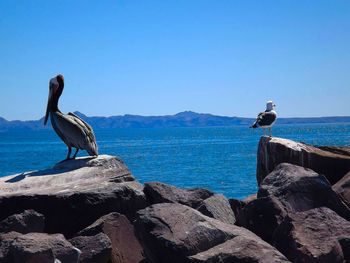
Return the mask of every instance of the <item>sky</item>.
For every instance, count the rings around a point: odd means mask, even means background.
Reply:
[[[90,116],[107,116],[128,114],[151,115],[173,114],[186,110],[230,116],[253,117],[265,108],[266,100],[273,100],[277,105],[276,110],[281,117],[330,116],[350,116],[350,1],[294,0],[275,1],[231,0],[106,0],[102,1],[56,0],[0,0],[0,116],[10,120],[18,119],[22,120],[37,119],[44,115],[47,101],[49,79],[60,73],[65,76],[65,88],[58,104],[62,112],[79,111]]]

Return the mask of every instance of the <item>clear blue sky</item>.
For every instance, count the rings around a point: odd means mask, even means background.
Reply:
[[[116,0],[112,1],[42,0],[0,0],[0,115],[8,119],[37,119],[44,115],[48,93],[48,80],[59,72],[65,76],[66,84],[59,106],[63,112],[78,110],[88,115],[101,115],[106,116],[124,114],[156,115],[171,114],[186,110],[224,115],[254,117],[259,111],[264,110],[266,100],[273,99],[280,117],[350,115],[350,1],[297,1],[171,0]]]

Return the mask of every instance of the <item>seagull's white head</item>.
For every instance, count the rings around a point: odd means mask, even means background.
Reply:
[[[271,101],[267,101],[266,108],[267,111],[275,110],[274,109],[276,105]]]

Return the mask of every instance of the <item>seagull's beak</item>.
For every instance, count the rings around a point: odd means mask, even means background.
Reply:
[[[49,114],[51,109],[53,97],[55,92],[56,92],[57,88],[55,85],[51,84],[50,85],[49,94],[47,104],[46,112],[45,116],[44,125],[46,125],[48,120]]]

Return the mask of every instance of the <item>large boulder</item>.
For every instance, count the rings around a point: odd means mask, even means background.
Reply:
[[[144,191],[148,199],[151,204],[162,203],[177,203],[189,206],[199,211],[205,215],[219,220],[226,223],[234,224],[236,220],[234,213],[227,198],[220,194],[215,194],[210,191],[206,189],[197,188],[187,189],[181,189],[173,186],[158,182],[145,183]]]
[[[13,214],[21,212],[26,209],[33,209],[45,216],[45,232],[50,233],[63,233],[65,236],[70,237],[87,226],[91,224],[100,217],[111,212],[118,212],[126,215],[132,220],[136,211],[147,206],[147,204],[142,185],[138,183],[130,173],[125,164],[118,158],[106,155],[101,155],[96,158],[90,157],[79,158],[75,160],[70,160],[56,165],[50,169],[4,177],[0,178],[0,221]]]
[[[80,236],[70,239],[70,242],[82,252],[79,259],[79,263],[109,263],[111,259],[112,244],[108,236],[103,233],[98,234],[93,236]],[[61,261],[64,262],[66,261]]]
[[[349,172],[339,181],[332,187],[334,191],[338,194],[347,205],[349,208],[350,206],[350,172]]]
[[[320,174],[323,174],[329,181],[332,185],[341,179],[350,169],[350,151],[339,147],[317,147],[294,141],[280,138],[263,136],[260,140],[258,148],[257,163],[257,180],[259,185],[268,174],[273,171],[276,166],[281,163],[289,163],[309,168]]]
[[[325,177],[309,169],[286,163],[282,163],[275,168],[274,171],[269,174],[260,185],[257,196],[258,198],[267,197],[274,197],[280,201],[288,213],[292,213],[301,211],[305,211],[310,209],[324,206],[333,210],[346,219],[350,221],[350,210],[341,200],[337,194],[333,191],[331,186]]]
[[[13,260],[9,262],[20,263],[50,263],[54,262],[54,259],[58,259],[60,262],[71,263],[77,263],[79,258],[80,252],[77,248],[73,247],[72,244],[67,241],[62,234],[58,234],[50,235],[43,233],[30,233],[23,235],[17,236],[11,244],[10,251],[12,259]]]
[[[279,225],[287,214],[284,207],[276,198],[270,197],[264,197],[253,200],[243,207],[238,215],[236,224],[244,227],[248,229],[253,232],[267,242],[271,242],[272,236],[274,231]]]
[[[273,242],[276,247],[280,251],[293,262],[313,262],[326,263],[331,262],[335,263],[350,262],[350,223],[328,208],[323,207],[288,215],[274,233]]]
[[[199,206],[202,202],[204,200],[215,194],[207,189],[199,188],[183,189],[170,185],[158,182],[148,182],[150,183],[145,183],[144,187],[144,191],[148,199],[151,204],[162,203],[177,203],[189,206],[194,208]]]
[[[93,236],[98,234],[102,232],[108,236],[111,242],[112,246],[111,263],[139,263],[143,258],[143,251],[142,247],[136,237],[134,233],[134,226],[130,222],[124,215],[115,212],[104,216],[100,218],[91,225],[86,228],[78,233],[77,235],[82,236]]]
[[[220,262],[220,258],[225,258],[225,262],[235,262],[239,260],[242,262],[288,262],[286,258],[274,248],[246,229],[233,225],[224,223],[218,220],[205,216],[196,210],[184,205],[171,203],[164,203],[150,206],[145,209],[138,212],[135,224],[136,232],[145,250],[147,257],[154,263],[158,263],[165,262],[169,263],[188,262]],[[254,248],[255,252],[251,251],[247,253],[242,249],[248,246]],[[263,253],[267,257],[261,257]],[[237,248],[241,248],[240,252]]]
[[[258,191],[257,198],[246,205],[242,208],[237,218],[237,224],[250,230],[266,241],[271,242],[273,233],[287,215],[320,207],[327,207],[333,210],[346,219],[350,221],[350,210],[341,200],[337,194],[333,191],[331,186],[325,177],[309,169],[286,163],[282,163],[277,166],[274,171],[269,174],[262,182]]]
[[[8,232],[13,231],[25,234],[27,233],[34,232],[42,232],[44,231],[45,219],[43,215],[33,210],[25,210],[23,213],[12,215],[8,217],[0,222],[0,232]]]

